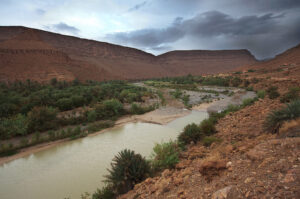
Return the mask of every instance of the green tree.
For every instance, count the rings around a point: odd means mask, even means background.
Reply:
[[[31,132],[36,131],[42,131],[51,129],[55,129],[57,126],[56,116],[57,114],[57,109],[50,107],[44,106],[42,107],[34,107],[28,114],[28,125],[29,129]]]
[[[17,115],[11,118],[7,118],[3,119],[0,123],[0,136],[3,138],[9,138],[18,135],[22,136],[27,134],[28,132],[28,123],[27,119],[24,115],[20,114]]]
[[[73,106],[73,103],[71,99],[67,98],[62,98],[58,100],[56,104],[57,107],[62,111],[71,110]]]
[[[150,165],[148,161],[143,157],[139,154],[137,154],[133,151],[126,149],[118,153],[114,158],[111,164],[112,168],[108,170],[110,174],[106,176],[105,175],[106,179],[105,181],[110,184],[111,184],[118,194],[126,193],[134,187],[134,185],[142,181],[147,178],[150,174]]]

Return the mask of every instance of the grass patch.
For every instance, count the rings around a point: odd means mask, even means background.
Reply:
[[[297,101],[294,101],[282,108],[281,109],[270,112],[266,118],[264,124],[264,129],[272,133],[278,133],[279,129],[285,121],[287,121],[295,119],[299,117],[300,117],[300,100],[295,100]]]
[[[177,142],[171,141],[168,142],[155,145],[153,149],[152,160],[151,162],[154,170],[156,171],[160,171],[169,168],[167,169],[171,169],[175,167],[175,166],[179,161],[179,154],[181,150]]]
[[[280,101],[283,103],[288,103],[292,101],[296,100],[300,98],[299,93],[300,95],[300,88],[298,87],[292,87],[294,88],[289,88],[289,91],[288,92],[281,96]]]
[[[257,93],[257,97],[261,99],[264,99],[266,94],[267,93],[263,90],[258,90]]]
[[[219,138],[212,136],[207,136],[203,138],[202,142],[204,146],[208,147],[213,143],[215,142],[220,143],[222,140]]]
[[[269,87],[267,90],[267,93],[270,99],[275,99],[280,96],[279,91],[278,93],[278,88],[274,86],[271,86],[273,87]]]

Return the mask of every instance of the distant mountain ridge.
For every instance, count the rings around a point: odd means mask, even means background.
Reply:
[[[127,47],[69,36],[62,35],[41,30],[17,26],[5,27],[0,28],[0,81],[8,82],[18,80],[25,81],[23,80],[30,79],[42,82],[48,81],[54,77],[60,80],[70,81],[76,78],[83,81],[88,80],[94,80],[98,81],[119,79],[122,80],[130,80],[169,76],[180,76],[190,74],[194,75],[220,73],[230,71],[238,67],[251,65],[257,63],[255,57],[247,50],[201,50],[171,51],[158,56],[153,55],[134,48]]]

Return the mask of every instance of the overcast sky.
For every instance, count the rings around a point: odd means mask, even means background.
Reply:
[[[0,0],[0,26],[20,25],[65,34],[138,48],[154,54],[159,54],[173,50],[204,49],[248,49],[259,59],[269,58],[300,43],[300,0]]]

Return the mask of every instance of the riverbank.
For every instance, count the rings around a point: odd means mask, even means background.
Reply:
[[[164,95],[167,100],[167,105],[159,108],[153,111],[140,115],[131,115],[122,117],[118,119],[113,127],[107,128],[97,132],[87,135],[88,137],[97,135],[103,133],[112,129],[118,127],[125,125],[129,123],[135,123],[140,122],[145,123],[149,123],[161,125],[165,125],[169,123],[178,118],[183,117],[191,113],[191,110],[185,109],[181,102],[171,97],[168,90],[164,91]],[[236,92],[233,96],[218,100],[216,99],[211,102],[207,103],[203,103],[192,107],[192,110],[203,111],[218,111],[223,109],[227,107],[229,103],[237,104],[241,103],[245,99],[250,97],[251,98],[255,96],[255,94],[251,92]],[[49,149],[49,148],[54,147],[66,142],[70,141],[70,138],[66,138],[64,139],[48,142],[43,143],[25,148],[22,149],[17,153],[11,156],[0,157],[0,166],[4,164],[20,158],[28,156],[34,153]]]
[[[87,135],[87,137],[94,136],[99,135],[97,134],[103,133],[112,129],[118,127],[125,125],[129,123],[135,123],[139,122],[146,123],[151,123],[155,124],[164,125],[178,118],[183,117],[189,114],[191,111],[184,109],[172,107],[166,106],[168,107],[162,107],[153,111],[140,115],[126,116],[122,117],[116,121],[114,126],[109,128],[104,129],[100,131],[90,134]],[[43,143],[25,148],[21,149],[18,153],[11,156],[1,157],[0,160],[0,166],[11,161],[28,156],[31,154],[39,152],[59,145],[66,142],[70,141],[70,138],[66,138],[60,140]]]

